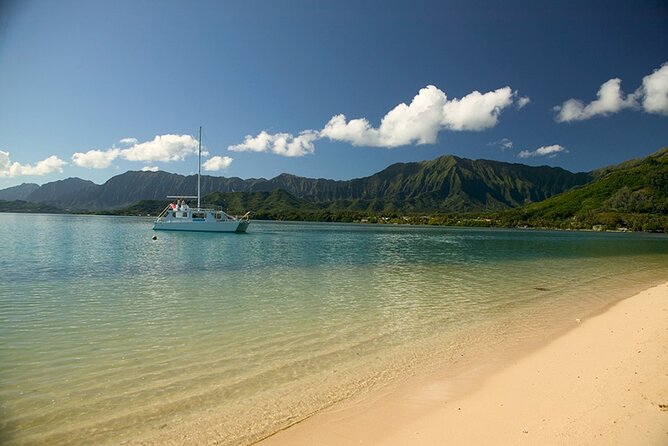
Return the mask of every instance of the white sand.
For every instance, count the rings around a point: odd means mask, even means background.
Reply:
[[[668,445],[668,282],[622,301],[601,314],[581,322],[572,330],[536,351],[530,353],[482,381],[471,382],[470,388],[456,396],[448,387],[448,377],[436,376],[427,381],[412,383],[388,394],[370,397],[323,412],[263,441],[261,445],[444,445],[448,444],[513,445]],[[457,382],[467,382],[460,377]]]

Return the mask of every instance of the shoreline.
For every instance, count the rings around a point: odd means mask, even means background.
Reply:
[[[380,222],[346,221],[342,220],[338,221],[312,220],[305,219],[301,220],[266,219],[250,219],[256,222],[285,223],[316,223],[373,226],[407,227],[420,228],[445,228],[511,230],[546,231],[598,233],[621,233],[655,235],[663,236],[667,232],[663,230],[633,230],[623,227],[612,229],[576,228],[567,228],[556,226],[529,226],[507,225],[475,225],[412,223],[400,222]],[[62,210],[51,212],[14,209],[15,210],[0,210],[0,213],[31,215],[48,215],[81,216],[124,217],[151,219],[155,219],[158,214],[126,214],[109,211],[69,212]]]
[[[334,445],[343,444],[421,445],[452,444],[664,444],[668,441],[668,281],[605,307],[566,331],[485,374],[475,367],[453,377],[441,371],[424,379],[409,380],[397,389],[338,404],[256,443],[262,446],[304,444]]]

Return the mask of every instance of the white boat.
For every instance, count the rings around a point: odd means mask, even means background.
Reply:
[[[202,208],[201,203],[200,181],[201,171],[201,126],[199,135],[197,196],[166,196],[177,201],[171,203],[163,210],[154,223],[153,230],[191,231],[244,233],[250,224],[250,211],[240,217],[230,215],[220,209]],[[186,200],[197,198],[197,207],[193,208],[188,205]]]
[[[198,207],[193,209],[186,203],[186,199],[197,198],[189,196],[170,196],[167,198],[175,198],[177,203],[170,203],[155,221],[153,229],[158,230],[187,231],[222,232],[233,232],[240,233],[245,232],[250,223],[249,217],[250,212],[241,217],[232,216],[221,210],[210,209]]]

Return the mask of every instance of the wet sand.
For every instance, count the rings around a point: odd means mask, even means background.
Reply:
[[[668,282],[619,302],[600,314],[573,324],[575,328],[535,350],[519,356],[489,375],[474,369],[457,376],[442,373],[408,382],[396,389],[345,403],[322,412],[264,440],[260,445],[313,445],[370,444],[375,445],[516,444],[668,445]]]

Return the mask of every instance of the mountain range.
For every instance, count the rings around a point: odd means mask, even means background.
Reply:
[[[372,212],[400,211],[405,212],[459,212],[503,210],[541,201],[575,187],[589,183],[597,176],[596,172],[573,173],[557,167],[538,167],[487,160],[472,160],[451,156],[444,156],[428,161],[394,164],[371,176],[346,181],[306,178],[284,173],[272,179],[248,179],[217,177],[205,175],[201,177],[202,196],[213,193],[269,193],[281,190],[304,202],[332,208]],[[165,200],[167,195],[195,195],[197,188],[197,177],[163,172],[130,171],[113,177],[101,185],[77,178],[70,178],[41,185],[25,184],[0,191],[0,200],[19,200],[50,205],[70,211],[95,211],[121,209],[142,200]]]

